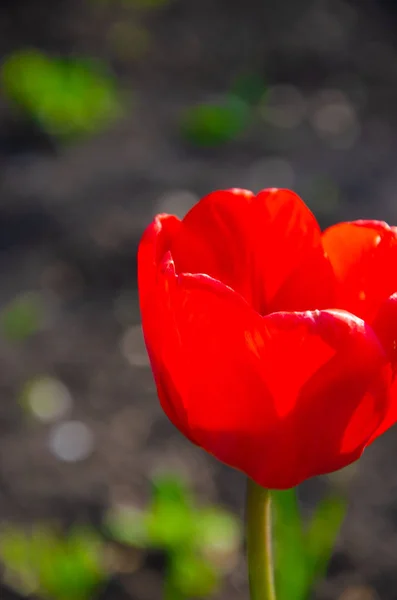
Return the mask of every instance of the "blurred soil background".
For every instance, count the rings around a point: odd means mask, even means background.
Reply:
[[[21,526],[44,520],[58,520],[64,525],[87,524],[99,529],[108,507],[124,504],[143,506],[149,497],[149,479],[158,473],[177,472],[188,480],[199,502],[224,505],[243,518],[244,478],[192,447],[168,422],[159,408],[142,340],[136,290],[136,249],[141,233],[156,212],[171,212],[182,216],[203,195],[217,188],[291,187],[301,194],[324,226],[341,219],[375,218],[397,223],[397,8],[393,0],[244,0],[3,0],[0,7],[1,96],[0,101],[0,361],[0,521]],[[352,600],[397,599],[397,431],[393,430],[370,448],[358,466],[327,479],[308,482],[301,489],[302,506],[308,510],[330,485],[343,490],[349,498],[349,512],[325,580],[316,593],[318,598]],[[119,569],[97,597],[106,600],[160,600],[162,560],[148,552],[135,569]],[[218,596],[223,599],[248,598],[243,560],[239,552]],[[31,597],[14,587],[4,574],[0,598],[6,600]]]

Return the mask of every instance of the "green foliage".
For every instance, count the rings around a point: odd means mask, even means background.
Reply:
[[[241,541],[241,525],[233,515],[216,507],[208,507],[196,511],[194,527],[195,527],[194,540],[195,545],[200,554],[207,557],[213,564],[221,568],[227,568],[231,559],[240,545]]]
[[[44,317],[44,308],[40,296],[34,293],[30,293],[19,296],[15,299],[4,308],[0,316],[0,326],[3,337],[10,341],[22,341],[35,333],[41,327]]]
[[[230,96],[221,101],[201,104],[190,108],[185,112],[182,118],[182,134],[187,140],[195,145],[203,147],[209,147],[221,145],[233,139],[237,136],[245,129],[249,122],[250,116],[250,108],[248,104],[241,99],[235,96]]]
[[[229,93],[218,101],[204,103],[189,108],[183,113],[181,123],[181,130],[183,137],[196,146],[207,147],[220,146],[232,140],[241,134],[249,125],[254,107],[263,99],[266,89],[263,79],[256,73],[249,72],[238,76],[235,81]]]
[[[338,496],[331,496],[320,502],[316,509],[309,525],[306,531],[304,540],[307,558],[309,580],[313,586],[314,581],[324,575],[338,534],[346,512],[346,502]]]
[[[6,576],[19,591],[28,594],[33,592],[50,600],[89,600],[96,589],[103,583],[107,576],[102,564],[102,548],[100,540],[92,531],[86,528],[73,529],[68,535],[61,535],[48,525],[36,526],[29,532],[13,526],[9,526],[0,532],[0,557],[5,569]]]
[[[182,482],[176,478],[168,477],[162,477],[153,481],[153,493],[151,506],[146,519],[148,535],[151,544],[156,547],[171,551],[177,548],[184,548],[191,546],[194,533],[194,513],[192,509],[191,500],[189,492]]]
[[[94,132],[120,114],[120,107],[114,83],[102,67],[92,61],[80,59],[53,58],[34,50],[24,50],[9,55],[4,62],[0,73],[2,86],[6,97],[20,110],[38,122],[49,134],[63,138],[74,137]]]
[[[219,574],[216,569],[209,561],[193,552],[189,551],[182,552],[172,555],[168,571],[168,581],[173,590],[175,590],[177,595],[183,598],[200,598],[205,597],[214,592],[217,588],[219,584]]]
[[[254,107],[264,100],[266,92],[266,86],[263,78],[254,72],[247,72],[249,73],[240,74],[236,79],[232,87],[231,93],[249,105]]]
[[[149,541],[147,521],[145,513],[132,507],[120,507],[109,512],[106,519],[105,528],[108,534],[116,541],[123,544],[139,548],[144,548],[149,545]]]
[[[132,507],[122,507],[109,513],[106,523],[107,529],[116,541],[139,547],[149,547],[172,551],[176,548],[190,546],[194,532],[194,516],[188,491],[178,479],[169,477],[157,479],[153,482],[151,502],[147,510],[139,511]]]
[[[116,541],[138,547],[159,549],[164,551],[168,558],[168,566],[166,588],[166,598],[172,600],[188,597],[196,598],[205,596],[214,591],[219,584],[222,572],[228,568],[241,543],[241,531],[237,519],[229,513],[217,507],[197,508],[194,504],[188,489],[178,478],[168,476],[155,479],[152,488],[153,492],[151,502],[146,510],[141,511],[131,508],[122,508],[111,512],[106,522],[107,531]]]
[[[146,510],[125,508],[111,511],[106,521],[106,528],[112,539],[126,545],[146,549],[163,549],[167,558],[165,589],[165,600],[184,600],[188,598],[203,598],[213,593],[219,587],[223,573],[233,567],[235,557],[241,543],[240,524],[233,515],[217,507],[196,507],[187,488],[177,477],[163,477],[154,481],[152,498]],[[103,542],[90,528],[78,527],[64,535],[50,525],[37,525],[28,532],[20,527],[9,526],[0,530],[0,556],[6,580],[21,593],[34,594],[46,600],[90,600],[108,576],[103,561],[104,551]],[[277,600],[308,600],[314,584],[324,573],[345,513],[345,502],[336,497],[329,497],[320,502],[307,526],[303,526],[294,489],[280,492],[272,492],[274,511],[274,529]]]
[[[299,510],[295,489],[272,492],[275,519],[274,528],[276,581],[277,595],[278,600],[288,600],[292,597],[296,600],[307,600],[310,596],[314,583],[324,575],[329,560],[346,511],[346,504],[340,497],[328,497],[319,503],[307,527],[303,526]]]
[[[305,600],[307,591],[307,562],[303,547],[304,534],[295,489],[272,492],[274,511],[274,541],[276,586],[279,600],[286,600],[290,598],[297,600]]]

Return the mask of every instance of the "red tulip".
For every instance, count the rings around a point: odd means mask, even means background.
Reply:
[[[211,193],[194,206],[182,221],[171,215],[158,215],[143,235],[138,254],[139,290],[144,335],[162,407],[175,426],[194,443],[227,464],[242,471],[263,487],[281,489],[295,486],[307,478],[337,470],[358,459],[367,445],[397,420],[397,392],[395,374],[397,362],[397,295],[397,230],[379,221],[360,221],[337,224],[322,233],[313,215],[298,196],[289,190],[268,189],[254,196],[251,192],[235,189]]]

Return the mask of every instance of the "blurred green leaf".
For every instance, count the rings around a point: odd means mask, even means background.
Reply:
[[[146,510],[141,511],[127,507],[111,510],[105,522],[105,528],[116,541],[139,547],[147,547],[161,549],[167,554],[167,570],[165,578],[164,596],[165,600],[181,600],[204,597],[213,592],[219,584],[222,572],[228,569],[235,558],[241,542],[241,531],[240,524],[236,518],[221,508],[213,507],[198,509],[194,506],[189,490],[182,479],[173,475],[165,475],[154,479],[152,483],[152,498]]]
[[[37,51],[27,50],[13,53],[4,61],[1,71],[1,82],[6,96],[18,107],[40,123],[50,134],[62,137],[71,137],[93,132],[120,114],[120,107],[114,83],[109,75],[96,62],[80,59],[52,58]]]
[[[325,573],[329,561],[344,518],[346,513],[347,505],[346,501],[340,497],[327,497],[318,504],[307,529],[304,538],[304,546],[306,550],[308,569],[309,585],[312,586],[315,580],[321,578]]]
[[[266,91],[266,86],[263,77],[262,77],[256,73],[245,73],[237,77],[232,88],[231,93],[249,105],[253,106],[257,105],[260,101],[263,101]]]
[[[22,592],[28,592],[33,589],[37,591],[39,595],[50,600],[89,600],[94,592],[107,576],[102,564],[102,547],[100,539],[91,530],[84,528],[75,529],[65,536],[61,536],[47,525],[36,526],[29,534],[15,527],[10,527],[0,532],[0,556],[5,568]]]
[[[225,143],[233,139],[237,136],[247,127],[250,117],[250,107],[242,100],[234,96],[230,96],[224,100],[216,103],[207,103],[192,107],[185,112],[182,118],[182,134],[188,141],[198,146],[209,147],[220,145]]]
[[[155,479],[152,483],[152,501],[145,511],[138,511],[132,507],[123,507],[112,510],[106,519],[105,526],[110,535],[119,542],[139,547],[150,547],[162,549],[168,551],[173,551],[178,548],[192,546],[195,532],[195,513],[192,506],[189,492],[183,481],[177,477],[171,476],[163,476]]]
[[[217,507],[210,507],[196,512],[195,519],[195,539],[198,550],[212,562],[219,567],[224,566],[229,557],[233,557],[239,549],[242,537],[240,524],[235,516]]]
[[[0,318],[1,330],[4,337],[11,341],[22,341],[36,332],[42,324],[44,317],[44,310],[40,296],[34,293],[28,293],[16,298],[3,309]]]
[[[304,533],[295,489],[281,491],[273,491],[272,495],[274,515],[274,541],[275,563],[275,572],[277,595],[278,600],[305,600],[308,589],[308,582],[307,563],[304,544]]]
[[[194,514],[189,507],[180,504],[171,500],[157,502],[153,505],[146,518],[148,537],[150,545],[171,551],[176,548],[192,546],[194,532]]]
[[[190,496],[189,491],[185,483],[178,477],[171,475],[164,475],[153,480],[152,485],[153,493],[151,506],[148,510],[146,519],[149,542],[152,546],[169,550],[173,550],[181,546],[190,546],[192,542],[194,533],[194,513]]]
[[[274,529],[275,551],[276,583],[278,600],[288,600],[292,597],[296,600],[305,600],[309,597],[315,582],[324,575],[336,541],[346,510],[346,503],[341,497],[327,497],[318,504],[307,527],[303,528],[295,489],[272,492],[274,507]]]
[[[183,479],[175,475],[168,474],[154,477],[152,481],[153,502],[174,502],[181,505],[190,506],[192,502],[189,489]]]
[[[219,576],[215,568],[206,560],[198,556],[194,553],[189,553],[187,550],[173,555],[168,576],[170,585],[180,593],[181,597],[194,598],[199,598],[207,596],[215,591],[219,583]]]
[[[48,557],[40,563],[40,586],[49,598],[55,598],[59,600],[67,600],[71,598],[85,600],[89,598],[105,577],[101,562],[100,545],[99,539],[89,530],[76,530],[70,533],[63,543],[59,543],[54,554],[54,538],[48,548]]]
[[[0,558],[5,568],[5,574],[10,575],[20,591],[27,594],[32,593],[37,590],[38,584],[37,576],[31,558],[31,547],[26,541],[26,534],[21,530],[12,527],[8,527],[0,532]]]
[[[139,547],[145,547],[149,546],[149,539],[147,523],[147,517],[146,512],[138,510],[132,507],[120,507],[111,510],[108,514],[105,521],[105,530],[111,535],[113,539],[123,544]]]
[[[240,522],[231,514],[218,507],[210,507],[202,509],[195,508],[186,485],[180,478],[173,476],[163,476],[152,481],[152,500],[147,509],[141,511],[131,507],[121,507],[110,510],[105,521],[105,530],[117,541],[137,547],[150,547],[164,550],[169,553],[188,550],[208,560],[219,569],[226,570],[235,557],[241,542],[241,531]]]

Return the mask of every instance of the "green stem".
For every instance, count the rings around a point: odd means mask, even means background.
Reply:
[[[247,522],[247,552],[250,592],[251,600],[276,600],[274,580],[274,572],[272,546],[271,499],[271,495],[270,491],[261,487],[251,480],[248,480],[247,493],[247,512],[246,516]]]

